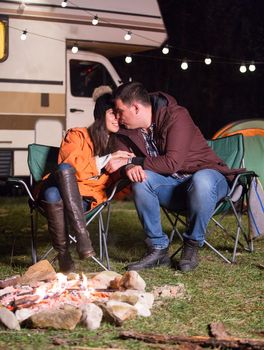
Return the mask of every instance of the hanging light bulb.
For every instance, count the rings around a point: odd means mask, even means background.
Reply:
[[[61,7],[65,8],[66,6],[67,8],[67,0],[63,0],[61,3]]]
[[[187,70],[188,69],[188,65],[187,61],[183,61],[181,64],[181,69],[183,70]]]
[[[133,32],[129,31],[125,34],[124,38],[127,42],[128,41],[131,39],[132,33]]]
[[[255,66],[254,62],[250,62],[252,63],[249,65],[249,70],[250,72],[254,72],[256,70],[256,66]]]
[[[125,58],[125,62],[128,64],[129,64],[132,62],[132,58],[131,55],[127,55]]]
[[[77,43],[74,43],[73,47],[72,48],[72,53],[76,54],[78,51],[79,50],[78,47]]]
[[[241,65],[239,69],[241,73],[245,73],[247,70],[247,68],[245,64],[244,63],[242,64]]]
[[[212,61],[210,57],[206,57],[204,61],[206,65],[210,65],[212,62]]]
[[[94,25],[97,25],[99,21],[98,17],[96,14],[92,20],[92,24]]]
[[[22,41],[23,39],[23,41],[27,39],[27,32],[28,31],[24,30],[21,35],[20,37]]]
[[[169,49],[168,45],[165,45],[162,49],[162,53],[165,55],[169,53]]]

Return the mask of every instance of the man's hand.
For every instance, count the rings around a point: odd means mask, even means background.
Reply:
[[[145,172],[141,166],[139,165],[135,165],[131,164],[126,167],[126,174],[132,183],[133,182],[143,182],[147,177]]]

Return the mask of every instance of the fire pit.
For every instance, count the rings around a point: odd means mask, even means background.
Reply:
[[[134,318],[139,315],[147,317],[151,314],[150,310],[154,301],[154,295],[145,292],[145,282],[136,271],[127,272],[123,275],[110,271],[105,271],[93,274],[73,273],[66,275],[56,272],[47,260],[43,260],[29,268],[23,276],[13,276],[4,280],[0,281],[0,322],[8,328],[15,329],[22,327],[72,329],[80,322],[90,329],[95,329],[100,326],[102,319],[120,325],[126,320]]]

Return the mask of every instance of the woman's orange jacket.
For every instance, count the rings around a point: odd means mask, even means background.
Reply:
[[[88,133],[87,128],[74,128],[68,130],[61,144],[58,159],[58,163],[69,163],[76,169],[76,177],[80,193],[83,196],[95,197],[96,202],[92,202],[92,208],[107,199],[105,192],[106,187],[109,185],[110,181],[109,175],[105,174],[100,175],[96,165],[94,154],[94,149],[92,141]]]

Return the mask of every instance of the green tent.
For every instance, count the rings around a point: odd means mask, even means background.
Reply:
[[[233,122],[220,129],[213,137],[213,139],[229,136],[234,134],[241,133],[244,135],[245,151],[245,157],[244,155],[245,163],[245,167],[249,170],[254,170],[258,175],[263,187],[264,187],[264,119],[247,119]]]

